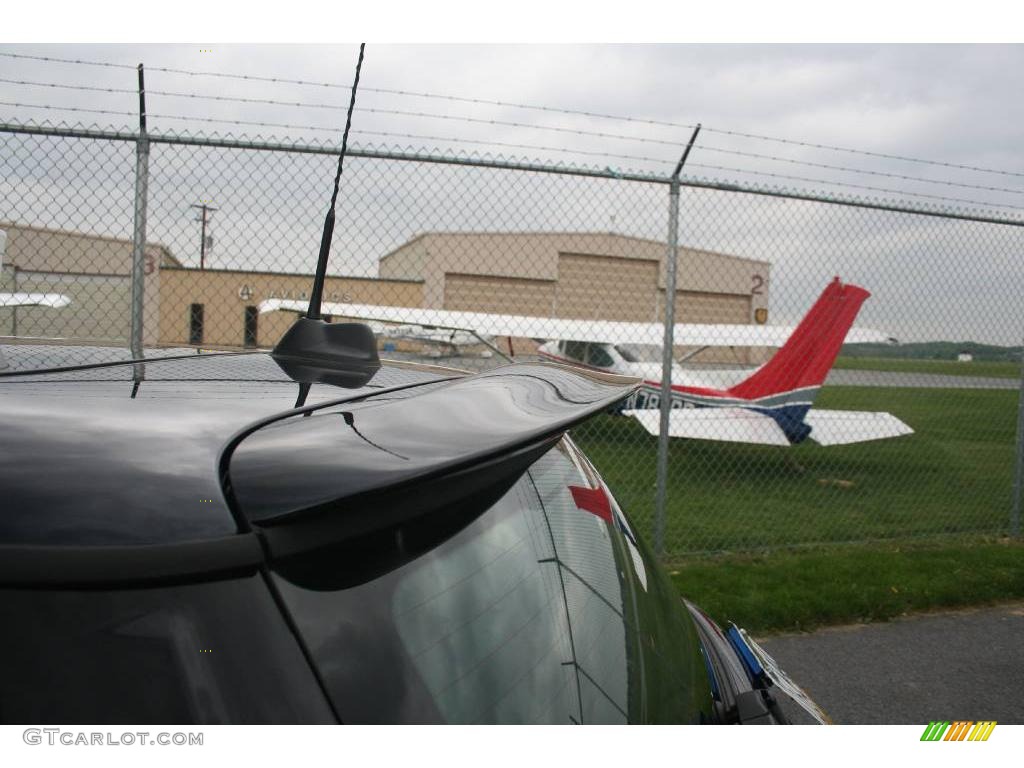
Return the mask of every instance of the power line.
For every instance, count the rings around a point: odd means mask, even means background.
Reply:
[[[424,141],[446,142],[452,144],[470,144],[479,146],[551,152],[618,160],[627,160],[654,163],[662,165],[670,164],[671,159],[645,156],[582,150],[541,145],[471,139],[462,137],[442,136],[361,129],[356,128],[356,133],[361,135]],[[195,116],[151,114],[150,117],[156,119],[168,119],[222,124],[222,123],[256,127],[265,127],[336,133],[338,129],[334,127],[313,126],[285,123],[240,120],[221,118],[207,118]]]
[[[541,105],[536,105],[488,99],[395,89],[364,87],[367,92],[451,101],[462,103],[503,107],[563,114],[675,128],[693,128],[693,125],[645,118],[640,118]],[[283,84],[342,89],[349,90],[351,86],[339,83],[310,81],[295,79],[216,72],[153,67],[151,71],[194,76],[204,76]]]
[[[444,100],[462,103],[495,106],[555,113],[675,128],[693,128],[693,125],[650,119],[540,105],[535,105],[487,99],[396,89],[363,87],[363,91],[385,94]],[[162,67],[147,67],[148,71],[199,77],[210,77],[279,84],[296,85],[350,90],[351,86],[346,84],[286,78]],[[60,63],[67,63],[135,69],[131,66],[101,62],[0,52],[0,56]]]
[[[1014,206],[971,199],[912,192],[888,188],[833,181],[718,165],[691,163],[690,167],[815,184],[877,192],[899,196],[920,198],[1014,211],[1024,210]],[[514,148],[543,150],[616,159],[629,159],[664,164],[667,160],[640,156],[609,154],[535,145],[521,145],[509,143],[469,140],[375,131],[359,131],[364,134],[398,138],[402,137],[500,146],[506,146]],[[167,119],[275,127],[293,127],[310,130],[331,131],[335,129],[306,126],[291,126],[287,124],[266,123],[186,116],[150,114],[152,119]],[[0,101],[0,105],[44,109],[62,109],[67,111],[135,117],[135,112],[52,106]]]
[[[0,101],[0,105],[22,108],[56,110],[100,114],[116,115],[134,117],[138,117],[138,112],[109,110],[77,107],[33,104],[17,102]]]
[[[454,144],[469,144],[529,150],[544,151],[621,160],[630,160],[663,164],[671,163],[670,159],[653,157],[582,150],[541,145],[471,139],[459,137],[380,131],[355,128],[356,134],[413,140],[446,142]],[[256,127],[281,128],[298,130],[337,133],[338,127],[313,126],[300,124],[241,120],[225,118],[212,118],[197,116],[161,114],[148,113],[150,118],[237,125]]]
[[[623,155],[540,145],[466,139],[465,138],[357,129],[357,134],[393,138],[398,138],[491,146],[579,155],[610,159],[622,159],[661,164],[670,163],[669,159],[632,155]],[[846,182],[835,182],[805,177],[716,165],[691,163],[689,167],[716,170],[795,181],[820,184],[892,194],[917,197],[1013,210],[1024,210],[1013,206],[970,199],[909,192],[890,188],[862,185]],[[247,125],[259,127],[277,127],[330,132],[336,132],[337,128],[332,128],[281,123],[272,123],[186,116],[166,115],[150,115],[154,118]]]
[[[829,181],[820,179],[749,170],[724,166],[691,163],[689,167],[715,170],[781,179],[816,184],[821,184],[851,189],[856,189],[895,195],[914,197],[973,205],[1015,211],[1024,211],[1024,208],[1019,208],[1014,206],[968,199],[912,192],[895,189],[862,185],[846,182]]]
[[[517,122],[430,113],[367,107],[362,111],[399,116],[449,120],[479,124],[521,128],[532,130],[546,131],[601,138],[630,141],[667,146],[677,149],[681,146],[681,142],[649,138],[574,129],[556,126],[543,126]]]
[[[682,129],[692,129],[694,124],[658,120],[554,107],[433,93],[381,88],[363,88],[368,92],[452,101],[461,103],[478,104],[579,116]],[[726,130],[704,128],[716,133],[819,149],[889,159],[1017,177],[1024,177],[1024,173],[1019,173],[967,165],[860,150],[856,149]],[[166,68],[152,68],[157,71],[195,76],[205,76],[309,86],[346,89],[350,87],[342,84],[213,72],[204,72]]]
[[[147,95],[159,95],[169,97],[239,103],[250,103],[281,106],[336,110],[344,110],[348,108],[342,105],[305,102],[286,102],[281,100],[234,96],[228,96],[201,94],[171,91],[155,90],[147,90]]]
[[[4,83],[39,87],[56,88],[75,90],[96,92],[119,93],[136,94],[137,90],[131,89],[105,88],[94,86],[65,84],[0,78],[0,83]]]
[[[898,179],[902,180],[987,191],[1002,192],[1014,194],[1024,194],[1024,189],[1004,188],[925,178],[872,170],[852,168],[782,157],[722,148],[704,145],[697,147],[702,151],[714,152],[758,159],[782,162],[816,168]]]
[[[1013,194],[1024,194],[1024,190],[958,182],[841,166],[759,153],[702,145],[699,150],[816,168],[923,183]],[[483,142],[453,137],[424,137],[413,134],[384,134],[389,135],[480,144],[504,145],[515,148],[536,149],[658,162],[667,162],[657,159],[607,153],[588,152],[523,144],[507,144],[500,142]],[[168,96],[293,106],[305,106],[321,108],[338,109],[337,105],[310,104],[301,102],[290,103],[267,99],[249,99],[241,97],[225,97],[152,90],[151,94]],[[135,94],[133,89],[111,88],[0,78],[0,83],[97,92]],[[198,121],[209,122],[227,122],[249,125],[306,129],[311,130],[336,130],[332,129],[289,124],[193,118]],[[495,104],[500,102],[452,97],[453,100]],[[387,91],[409,95],[427,95],[408,92]],[[251,77],[241,76],[245,79],[259,79]],[[447,116],[453,119],[461,119],[457,116]],[[666,142],[674,147],[675,142]],[[383,92],[388,89],[376,89]]]
[[[1020,178],[1024,178],[1024,173],[877,152],[710,127],[705,127],[704,131],[726,135],[816,149],[907,162]],[[554,107],[395,89],[363,88],[367,91],[387,94],[418,97],[573,115],[682,129],[693,128],[690,124],[576,110]],[[198,71],[172,68],[150,67],[151,71],[179,74],[195,77],[211,77],[350,90],[348,85],[335,83],[207,71]],[[129,69],[134,66],[105,62],[0,52],[0,56],[41,61]],[[539,128],[527,124],[492,121],[481,121],[513,127]],[[592,135],[609,138],[634,138],[591,132],[578,132],[582,135]],[[441,117],[424,113],[396,113],[407,116]],[[678,147],[678,142],[647,140]],[[289,103],[266,101],[286,106],[297,106]],[[574,132],[570,129],[547,128],[551,130]],[[790,160],[795,163],[814,165],[805,161]],[[845,169],[853,172],[870,173],[856,169]],[[470,118],[461,118],[468,121],[475,121]]]
[[[8,52],[0,52],[0,56],[19,59],[29,60],[44,61],[54,63],[64,63],[93,66],[135,70],[137,66],[77,59],[66,59],[64,58],[12,53]]]
[[[634,117],[547,106],[415,91],[365,87],[364,91],[386,94],[445,100],[450,101],[556,113],[682,129],[692,129],[694,124]],[[712,128],[704,128],[716,133],[840,152],[844,152],[882,158],[937,165],[952,168],[1020,177],[1024,177],[1024,173],[1007,172],[1002,170],[887,154],[849,148]],[[151,68],[156,71],[194,76],[205,76],[319,87],[346,89],[351,87],[344,84],[204,71],[197,71],[168,68]]]
[[[1016,177],[1024,177],[1024,173],[1000,170],[968,165],[951,163],[876,152],[801,141],[721,129],[707,128],[705,130],[715,133],[740,137],[781,143],[785,144],[854,154],[866,156],[932,165],[963,170],[967,170]]]
[[[545,126],[509,121],[444,114],[373,107],[359,107],[356,111],[397,116],[446,120],[450,121],[565,133],[576,135],[663,145],[678,148],[681,142],[568,128],[557,126]],[[171,97],[239,103],[254,103],[279,106],[336,110],[344,110],[348,108],[342,105],[307,102],[287,102],[278,100],[232,96],[226,96],[155,90],[147,90],[147,95],[159,95]]]

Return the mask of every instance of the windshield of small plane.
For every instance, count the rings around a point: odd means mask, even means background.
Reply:
[[[614,347],[622,357],[628,362],[634,363],[649,362],[662,362],[662,348],[660,345],[640,344],[619,344]]]

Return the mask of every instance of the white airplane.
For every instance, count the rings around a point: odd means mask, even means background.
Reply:
[[[53,308],[61,308],[67,306],[70,302],[70,298],[63,294],[53,293],[0,292],[0,308],[43,306]]]
[[[852,325],[869,292],[857,286],[843,284],[837,278],[830,283],[797,327],[717,324],[677,324],[674,328],[674,345],[705,349],[709,347],[781,347],[775,355],[741,382],[726,388],[707,386],[674,362],[672,372],[669,436],[676,437],[783,446],[798,444],[809,438],[823,445],[847,444],[912,434],[912,429],[890,413],[811,409],[815,398],[844,342],[895,342],[888,335],[868,329],[852,329]],[[661,367],[649,350],[659,354],[664,328],[657,324],[549,318],[368,305],[325,303],[322,310],[338,317],[417,325],[429,329],[469,331],[482,341],[482,332],[497,336],[557,340],[541,346],[542,356],[561,362],[640,377],[643,382],[640,390],[625,405],[623,413],[636,419],[654,436],[660,431]],[[275,311],[306,312],[305,302],[272,298],[260,303],[260,313]]]

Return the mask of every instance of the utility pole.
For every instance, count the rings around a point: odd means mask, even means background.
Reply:
[[[199,215],[196,221],[201,221],[201,247],[200,270],[205,269],[205,258],[207,238],[206,237],[206,227],[208,218],[208,214],[217,211],[218,209],[211,207],[205,203],[201,204],[194,204],[189,207],[194,208],[200,211]]]

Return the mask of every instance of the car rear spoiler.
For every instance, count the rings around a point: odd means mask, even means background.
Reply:
[[[506,366],[440,384],[407,390],[399,399],[387,396],[321,408],[262,426],[236,442],[226,463],[225,484],[237,509],[252,528],[260,532],[275,558],[394,528],[439,511],[471,507],[482,511],[508,490],[525,470],[571,427],[631,395],[639,383],[634,379],[541,362]]]

